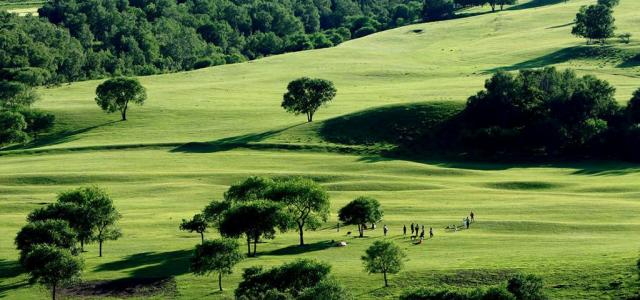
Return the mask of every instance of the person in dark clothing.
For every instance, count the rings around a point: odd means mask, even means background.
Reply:
[[[430,226],[429,232],[430,238],[433,238],[434,236],[433,232],[433,228],[431,227]]]
[[[425,236],[425,232],[423,230],[420,235],[420,241],[423,241]]]
[[[388,232],[388,228],[386,224],[383,226],[383,228],[384,236],[386,237]]]
[[[407,228],[405,224],[403,227],[403,235],[406,236],[407,230]]]
[[[470,212],[471,221],[472,221],[473,223],[474,219],[475,216],[473,211]]]
[[[411,232],[411,236],[415,235],[414,234],[414,225],[412,222],[410,226]]]

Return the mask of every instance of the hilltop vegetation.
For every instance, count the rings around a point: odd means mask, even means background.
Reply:
[[[460,12],[475,16],[401,27],[371,35],[330,48],[276,55],[252,61],[178,73],[136,78],[147,91],[147,100],[123,123],[118,116],[104,114],[96,104],[96,89],[103,81],[87,81],[36,90],[42,97],[30,107],[55,114],[57,121],[50,134],[39,134],[33,142],[0,150],[0,296],[9,299],[44,298],[46,291],[29,285],[13,240],[31,212],[58,208],[87,209],[56,203],[58,193],[96,184],[105,188],[118,211],[108,219],[119,220],[116,228],[101,257],[98,243],[85,244],[83,283],[59,292],[65,298],[127,297],[159,299],[232,298],[236,295],[298,296],[311,298],[327,291],[360,299],[387,299],[446,296],[475,299],[511,299],[530,291],[542,291],[553,299],[626,299],[636,296],[640,288],[637,272],[638,245],[629,241],[640,232],[639,166],[621,162],[547,160],[543,163],[489,162],[502,157],[501,143],[475,144],[485,162],[461,162],[429,151],[449,152],[451,139],[460,138],[459,121],[472,122],[477,130],[525,142],[533,152],[590,148],[593,133],[610,132],[610,128],[637,118],[637,97],[640,46],[633,36],[628,44],[611,38],[605,45],[584,45],[584,40],[571,35],[572,22],[581,6],[596,3],[590,0],[550,1],[525,1],[492,14],[490,7],[469,7]],[[312,222],[279,230],[279,222],[268,222],[260,236],[243,226],[263,218],[252,218],[253,207],[268,215],[283,208],[265,200],[238,201],[230,212],[243,218],[227,218],[224,234],[243,237],[239,243],[220,241],[221,233],[205,217],[211,202],[233,197],[229,187],[253,175],[274,178],[300,178],[300,187],[309,180],[316,181],[322,204]],[[311,123],[305,117],[288,114],[281,106],[289,82],[305,76],[332,81],[337,92],[332,102],[317,111]],[[362,222],[340,216],[340,209],[359,197],[375,200],[384,211],[364,221],[380,221],[378,229],[366,229],[362,238],[354,238]],[[407,253],[400,268],[364,268],[362,257],[373,244],[382,245],[384,241],[397,244],[394,253]],[[639,35],[636,18],[640,3],[623,0],[613,13],[619,31]],[[249,232],[255,257],[203,257],[191,261],[196,247],[243,248]],[[418,244],[402,234],[402,226],[416,223],[435,228],[435,237]],[[543,135],[561,135],[572,144],[542,145],[528,133],[542,123],[551,123],[552,127],[543,127]],[[429,148],[426,156],[387,156],[385,151],[406,145]],[[446,230],[474,210],[477,220],[469,230]],[[319,270],[317,279],[300,285],[297,265]],[[41,249],[62,261],[72,257],[70,253]],[[63,231],[82,230],[80,224],[54,224]],[[500,94],[511,91],[520,102],[501,101]],[[561,104],[590,103],[579,112]],[[555,71],[548,69],[518,72],[522,68],[540,68],[555,65]],[[555,86],[539,84],[549,78],[560,79]],[[224,291],[214,276],[200,276],[211,272],[224,282]],[[505,118],[502,110],[517,114],[519,118]],[[385,269],[389,274],[389,287],[383,288]],[[334,247],[338,241],[347,241],[347,247]],[[352,225],[337,227],[339,218]],[[75,279],[77,268],[71,269],[68,278]],[[228,259],[225,265],[212,262]],[[390,229],[385,237],[383,224]]]

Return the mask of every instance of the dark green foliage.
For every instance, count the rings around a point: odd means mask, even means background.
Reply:
[[[201,242],[204,243],[204,233],[206,232],[209,225],[204,215],[202,214],[195,214],[192,219],[189,220],[183,219],[179,227],[180,230],[192,232],[196,232],[201,235]]]
[[[227,210],[222,219],[219,225],[219,230],[222,235],[226,237],[237,238],[244,235],[247,241],[247,256],[256,256],[257,252],[257,244],[261,238],[267,239],[271,239],[275,238],[276,230],[285,231],[290,227],[291,221],[288,216],[284,211],[282,205],[268,200],[257,200],[253,201],[246,201],[238,203]],[[251,244],[253,241],[253,255],[251,252]]]
[[[74,249],[77,241],[76,238],[76,232],[70,227],[68,222],[63,220],[47,220],[43,221],[37,221],[29,223],[23,227],[17,234],[15,240],[16,248],[21,251],[20,256],[20,262],[25,266],[27,256],[36,244],[45,244],[66,249]]]
[[[282,297],[297,297],[307,289],[316,287],[328,277],[331,269],[330,265],[312,260],[306,259],[301,259],[266,270],[261,267],[252,267],[244,270],[243,278],[235,292],[236,299],[274,299],[266,297],[269,295],[279,295],[276,299],[282,299]],[[276,293],[268,292],[275,289]]]
[[[422,288],[406,292],[400,296],[400,300],[516,300],[513,294],[501,287],[491,287],[487,289],[468,289],[446,288],[435,289],[433,288]]]
[[[378,201],[373,198],[364,196],[355,199],[339,210],[339,220],[347,225],[358,225],[359,237],[364,237],[364,230],[366,227],[366,223],[375,223],[380,221],[383,216],[383,212]]]
[[[25,46],[36,50],[34,54],[45,56],[47,74],[46,82],[103,77],[107,75],[145,75],[162,72],[186,70],[224,63],[232,63],[284,52],[329,47],[348,39],[350,35],[341,34],[339,39],[329,31],[351,26],[353,18],[370,18],[375,25],[376,31],[413,22],[419,14],[421,1],[417,0],[363,1],[355,0],[315,1],[304,0],[248,1],[205,0],[161,1],[79,0],[47,1],[39,11],[41,18],[28,18],[36,25],[20,22],[14,17],[7,17],[20,24],[20,32],[33,33],[35,27],[39,32],[48,33],[58,29],[49,23],[61,25],[70,31],[57,37],[42,35],[47,42],[44,47]],[[26,63],[25,67],[39,67],[43,64]]]
[[[24,118],[27,125],[26,132],[35,137],[38,134],[47,131],[53,127],[55,119],[54,115],[40,111],[31,109],[26,110],[20,110],[19,113],[23,115]]]
[[[628,103],[626,110],[629,117],[632,123],[636,124],[640,123],[640,87],[639,89],[635,91],[632,98]]]
[[[211,223],[214,227],[218,227],[219,223],[221,220],[225,212],[230,208],[231,204],[229,201],[211,201],[203,210],[203,214],[207,221],[207,222]]]
[[[79,279],[81,273],[84,266],[83,262],[80,258],[75,256],[67,249],[58,248],[54,245],[42,244],[36,244],[25,257],[23,261],[24,268],[30,273],[30,283],[39,283],[44,285],[51,289],[52,300],[55,300],[57,288],[73,282]]]
[[[235,265],[241,261],[244,257],[239,250],[239,245],[237,241],[233,239],[216,239],[218,240],[204,241],[201,245],[197,245],[191,259],[191,270],[197,275],[207,275],[211,273],[218,273],[218,280],[219,290],[222,291],[222,276],[226,274],[231,274]]]
[[[511,293],[503,288],[496,287],[492,287],[484,291],[484,292],[480,298],[482,300],[516,300],[517,298]]]
[[[21,143],[27,140],[29,138],[25,132],[27,129],[27,124],[22,114],[12,111],[0,111],[0,146],[7,144],[17,143]]]
[[[272,179],[263,177],[253,176],[233,185],[225,192],[224,197],[226,201],[250,201],[254,200],[265,199],[268,192],[270,188],[274,182]]]
[[[366,271],[370,273],[382,273],[383,275],[385,288],[389,286],[388,283],[387,274],[397,274],[403,267],[403,259],[407,256],[402,249],[394,243],[390,241],[376,241],[366,250],[366,254],[362,258],[364,265]]]
[[[425,0],[422,10],[422,17],[424,21],[434,21],[446,19],[450,18],[454,16],[454,4],[452,0]]]
[[[330,203],[328,194],[321,186],[312,180],[298,177],[277,180],[269,190],[267,198],[285,205],[287,213],[294,222],[299,233],[299,240],[300,246],[304,246],[304,237],[303,235],[305,230],[314,230],[320,227],[322,223],[327,221],[329,214]]]
[[[577,14],[575,20],[575,25],[572,29],[572,34],[588,39],[589,43],[596,40],[603,44],[608,38],[613,37],[615,28],[614,24],[615,20],[612,14],[612,11],[610,7],[603,5],[591,5],[587,6],[583,6]]]
[[[324,279],[317,284],[313,287],[302,290],[304,291],[296,298],[299,300],[349,300],[353,298],[347,289],[343,286],[335,279]]]
[[[118,111],[120,112],[123,121],[127,121],[127,111],[130,103],[141,105],[143,105],[147,97],[145,89],[136,78],[128,78],[120,77],[110,79],[99,85],[96,89],[96,102],[105,112],[112,113]]]
[[[376,29],[372,27],[366,26],[368,27],[364,27],[360,28],[353,33],[354,38],[358,38],[366,36],[372,34],[376,32]]]
[[[463,139],[467,147],[489,152],[523,152],[540,153],[546,155],[553,155],[584,152],[590,147],[600,143],[619,113],[620,109],[614,97],[615,89],[606,82],[591,76],[577,77],[574,72],[568,70],[561,72],[551,68],[536,70],[524,70],[516,75],[500,71],[485,83],[485,90],[469,98],[464,114],[465,121]]]
[[[507,286],[507,290],[514,295],[517,300],[543,300],[548,298],[543,292],[544,284],[542,278],[531,274],[525,275],[520,274],[515,276],[509,280]]]
[[[603,5],[607,7],[612,8],[618,5],[619,5],[620,0],[598,0],[598,2],[596,2],[600,5]]]
[[[77,238],[81,244],[80,250],[83,250],[84,244],[92,239],[93,235],[93,230],[91,220],[88,216],[88,209],[75,203],[66,203],[56,202],[35,210],[30,213],[26,219],[30,222],[53,220],[63,220],[68,222],[70,227],[76,232]]]
[[[288,92],[284,94],[281,106],[287,111],[296,114],[306,114],[308,123],[313,121],[313,117],[318,108],[332,100],[338,92],[332,82],[327,80],[303,77],[289,83],[287,87]]]

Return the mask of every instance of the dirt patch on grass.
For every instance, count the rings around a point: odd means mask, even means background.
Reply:
[[[61,293],[67,296],[82,297],[117,297],[121,298],[132,297],[142,297],[162,295],[166,297],[174,297],[177,293],[177,287],[174,277],[166,277],[162,278],[130,278],[107,281],[89,281],[66,288]]]
[[[493,285],[505,282],[519,272],[513,269],[470,269],[468,270],[457,270],[443,274],[438,274],[435,280],[442,284],[463,287],[474,287],[486,285]]]

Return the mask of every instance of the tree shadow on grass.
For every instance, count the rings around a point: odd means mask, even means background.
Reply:
[[[567,0],[531,0],[531,1],[524,3],[515,5],[508,8],[505,10],[520,10],[536,8],[544,6],[553,5],[565,2]]]
[[[335,247],[336,242],[328,241],[322,241],[318,242],[304,245],[305,246],[294,245],[279,249],[278,249],[264,253],[262,254],[267,255],[276,255],[278,256],[283,255],[295,255],[312,252],[321,251],[330,248]]]
[[[15,145],[0,149],[1,151],[18,150],[23,150],[55,145],[64,143],[69,142],[75,140],[77,135],[81,134],[86,133],[95,129],[115,123],[120,121],[109,121],[109,122],[74,130],[68,130],[56,132],[44,135],[41,136],[31,142],[23,145]]]
[[[620,61],[630,60],[631,55],[624,50],[609,46],[596,46],[581,45],[566,48],[532,59],[504,67],[499,67],[487,70],[487,73],[491,73],[502,70],[505,71],[511,71],[523,69],[539,68],[562,63],[577,59],[605,61],[613,60]],[[633,64],[631,61],[629,65]]]
[[[96,267],[94,271],[118,271],[129,270],[130,277],[145,278],[152,278],[176,276],[188,273],[192,250],[178,250],[166,252],[147,252],[130,255],[121,260],[112,262],[105,263]]]
[[[171,150],[171,152],[188,153],[210,153],[230,150],[246,146],[250,143],[254,143],[259,142],[283,132],[301,125],[305,123],[301,123],[279,129],[271,130],[259,133],[248,134],[225,138],[209,142],[198,142],[188,143]]]
[[[3,259],[0,259],[0,279],[7,279],[16,277],[21,275],[25,272],[18,263],[17,261],[11,261]],[[0,298],[6,297],[7,293],[12,290],[21,288],[29,285],[28,282],[23,280],[23,281],[16,282],[7,284],[0,283]]]

